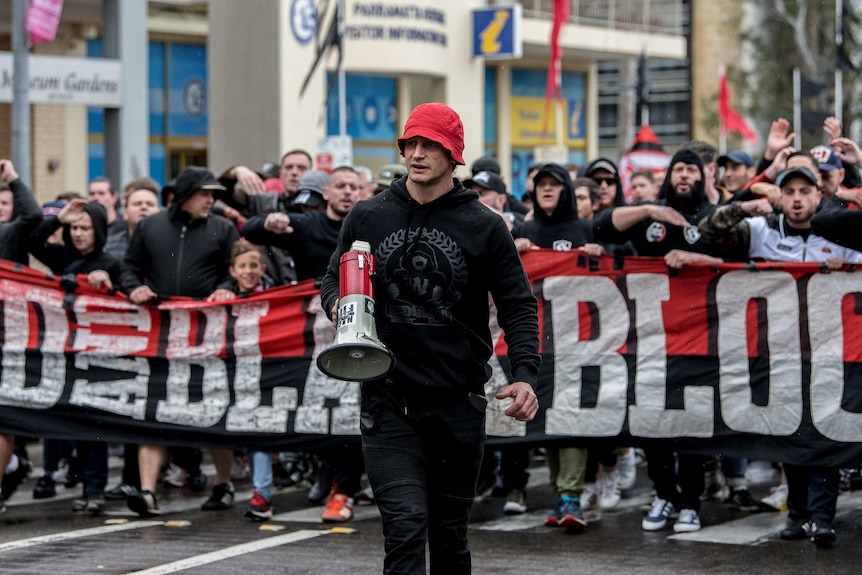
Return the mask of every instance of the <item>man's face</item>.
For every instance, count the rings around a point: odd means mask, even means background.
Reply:
[[[344,219],[359,199],[360,189],[358,174],[348,171],[340,171],[331,174],[328,185],[323,191],[323,197],[327,202],[327,212],[332,219]]]
[[[641,176],[632,177],[630,184],[632,197],[633,202],[652,202],[656,200],[658,195],[658,191],[657,186],[646,177],[641,175]]]
[[[438,142],[420,136],[416,136],[404,141],[404,154],[409,178],[412,182],[426,186],[432,186],[439,183],[445,178],[450,178],[453,165],[449,152]]]
[[[370,182],[364,173],[357,174],[360,188],[358,200],[364,200],[373,197],[377,188],[377,184],[375,180],[371,179]]]
[[[552,214],[558,205],[561,194],[565,186],[551,175],[543,175],[535,184],[534,195],[535,193],[535,201],[539,208],[549,215]]]
[[[794,227],[810,227],[810,222],[816,211],[822,196],[816,185],[801,177],[792,177],[781,186],[780,206],[781,210],[789,224]]]
[[[589,177],[597,182],[600,191],[599,204],[599,209],[602,210],[614,207],[614,201],[617,191],[616,177],[610,172],[602,168],[592,171]]]
[[[9,222],[12,218],[14,206],[13,193],[9,190],[0,191],[0,222]]]
[[[86,255],[93,251],[95,244],[95,233],[91,216],[85,212],[80,215],[70,226],[70,234],[74,248],[83,255]]]
[[[94,201],[99,203],[110,213],[115,209],[117,199],[111,192],[109,182],[94,182],[89,185],[88,192],[88,197],[89,201]]]
[[[282,161],[279,171],[280,178],[288,195],[292,196],[296,194],[298,183],[303,174],[311,168],[311,164],[309,159],[305,154],[299,153],[293,153],[285,156]]]
[[[672,167],[670,183],[677,196],[683,197],[692,195],[695,182],[699,181],[703,178],[698,165],[679,162]]]
[[[470,188],[479,194],[479,201],[497,211],[502,211],[505,205],[506,199],[504,195],[500,194],[495,191],[484,188],[480,184],[473,183]]]
[[[260,282],[263,275],[267,267],[261,262],[261,253],[255,250],[243,253],[235,257],[233,262],[229,269],[230,274],[237,282],[240,292],[245,293],[249,292],[255,289]]]
[[[829,196],[832,196],[839,190],[844,178],[845,172],[844,168],[838,168],[836,169],[820,171],[821,177],[821,191]]]
[[[729,192],[734,193],[740,190],[753,176],[755,171],[754,167],[749,167],[744,164],[738,163],[729,160],[726,161],[722,178],[722,183]]]
[[[150,190],[142,189],[139,190],[134,190],[126,196],[125,205],[125,217],[127,222],[133,229],[142,220],[146,217],[158,213],[159,209],[156,197]]]
[[[598,201],[594,202],[591,198],[589,188],[583,186],[575,189],[575,196],[577,205],[578,217],[585,220],[592,220],[598,208]]]
[[[181,209],[191,215],[192,219],[204,219],[208,217],[214,203],[213,191],[209,189],[199,189],[181,204]]]

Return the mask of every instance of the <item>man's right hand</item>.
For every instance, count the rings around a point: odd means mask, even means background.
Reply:
[[[86,199],[80,198],[76,198],[69,201],[60,211],[57,216],[58,221],[63,224],[69,224],[75,221],[84,211],[84,209],[88,202]]]
[[[779,118],[772,122],[766,141],[766,149],[764,153],[764,159],[772,161],[778,152],[784,148],[791,145],[795,138],[795,132],[788,133],[790,122],[784,118]]]
[[[771,164],[766,171],[766,176],[774,182],[782,172],[786,170],[788,157],[797,151],[793,146],[787,146],[780,149],[775,155]]]
[[[15,180],[19,178],[18,174],[15,170],[13,163],[7,159],[0,159],[0,176],[4,183],[8,184]]]
[[[147,285],[141,285],[129,294],[129,298],[133,303],[141,305],[153,300],[157,298],[157,294],[151,290]]]
[[[233,174],[239,184],[240,184],[247,195],[256,195],[267,192],[263,181],[257,173],[245,166],[236,166],[233,170]]]
[[[658,221],[682,227],[687,227],[691,225],[689,221],[679,212],[670,206],[654,204],[645,204],[648,206],[649,214],[649,218]]]
[[[740,205],[741,210],[752,217],[761,216],[767,216],[773,214],[773,207],[768,199],[757,199],[743,202]]]
[[[290,224],[290,219],[287,214],[280,212],[275,212],[267,215],[264,224],[264,229],[277,234],[291,233],[294,231]]]

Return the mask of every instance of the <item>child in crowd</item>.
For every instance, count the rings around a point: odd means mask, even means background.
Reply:
[[[233,291],[240,296],[245,296],[265,290],[273,286],[275,282],[266,275],[266,266],[263,262],[260,248],[244,239],[239,239],[233,246],[231,254],[231,265],[228,271],[235,281]],[[245,513],[245,517],[254,521],[263,521],[272,518],[271,492],[273,483],[272,460],[271,453],[255,451],[250,454],[249,459],[254,489],[252,498]]]

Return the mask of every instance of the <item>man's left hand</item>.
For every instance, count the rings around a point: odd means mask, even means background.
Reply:
[[[214,291],[206,300],[207,302],[220,301],[226,301],[231,300],[236,298],[236,294],[229,290],[223,288],[219,288]]]
[[[514,418],[519,421],[531,421],[535,416],[538,410],[538,400],[534,390],[530,384],[526,382],[521,381],[512,383],[504,388],[495,395],[496,399],[501,400],[513,397],[514,401],[505,412],[506,415]]]

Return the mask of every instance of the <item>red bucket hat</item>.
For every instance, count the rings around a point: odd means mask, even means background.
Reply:
[[[396,141],[403,156],[405,143],[407,139],[418,136],[437,142],[447,149],[455,163],[461,165],[465,164],[462,156],[464,148],[464,132],[463,125],[459,116],[453,109],[442,103],[425,103],[418,106],[412,111],[405,125],[404,135]]]

